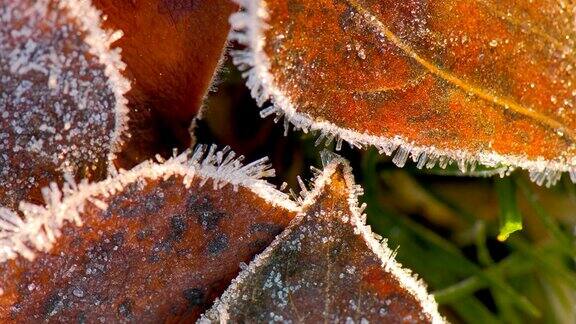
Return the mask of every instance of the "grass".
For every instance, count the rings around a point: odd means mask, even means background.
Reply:
[[[388,193],[381,183],[383,165],[381,157],[372,150],[363,154],[362,172],[365,192],[364,200],[368,205],[368,218],[375,231],[389,239],[389,245],[393,248],[399,245],[398,260],[421,275],[429,285],[444,312],[452,322],[479,323],[520,323],[524,322],[561,323],[574,323],[574,307],[576,287],[576,276],[573,259],[575,255],[573,235],[548,213],[539,200],[537,193],[550,189],[536,188],[521,175],[491,181],[494,195],[498,197],[498,204],[492,208],[497,217],[491,220],[484,220],[462,212],[452,204],[436,200],[461,217],[465,225],[458,229],[441,228],[439,234],[436,228],[392,209],[381,201]],[[517,198],[524,198],[533,211],[530,215],[543,225],[539,228],[537,239],[523,230],[523,218]],[[455,239],[463,232],[471,233],[474,249],[470,252],[470,246]],[[495,261],[493,250],[504,250],[506,255]],[[426,178],[420,179],[415,172],[413,177],[416,182],[427,182]],[[488,180],[478,179],[479,184]],[[431,198],[438,193],[430,193]]]
[[[457,168],[417,170],[411,162],[401,169],[393,165],[388,157],[381,156],[374,150],[349,149],[345,146],[339,154],[350,160],[358,183],[363,186],[365,193],[362,199],[368,205],[366,212],[374,231],[388,239],[388,245],[393,249],[398,248],[398,260],[423,278],[441,306],[441,311],[454,323],[576,323],[576,280],[575,263],[576,253],[573,230],[576,225],[576,186],[567,179],[550,189],[534,186],[524,173],[515,173],[503,180],[498,177],[484,178],[462,177]],[[291,131],[286,138],[281,125],[274,125],[271,119],[259,120],[258,110],[239,78],[229,78],[212,97],[212,105],[197,133],[203,134],[198,142],[228,144],[251,161],[266,155],[270,157],[278,175],[275,180],[279,186],[284,181],[297,192],[296,175],[308,180],[312,175],[307,166],[321,167],[320,152],[324,147],[315,145],[316,135]],[[490,169],[481,169],[482,173],[491,173]],[[327,149],[334,149],[334,142]]]

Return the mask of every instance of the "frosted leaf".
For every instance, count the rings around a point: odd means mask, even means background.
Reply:
[[[194,321],[225,288],[240,269],[240,264],[249,262],[254,255],[262,251],[287,225],[299,207],[261,178],[273,175],[264,159],[243,166],[232,152],[199,147],[195,152],[188,152],[161,163],[146,162],[129,171],[121,171],[118,175],[97,183],[66,184],[62,190],[51,187],[46,206],[22,205],[22,219],[0,211],[0,259],[13,259],[0,265],[0,321],[100,322],[155,322]]]
[[[212,85],[225,49],[230,28],[227,17],[237,9],[237,5],[228,0],[195,1],[191,0],[148,0],[144,1],[92,0],[95,6],[106,15],[105,27],[122,30],[124,36],[113,45],[122,49],[122,57],[127,66],[125,74],[133,84],[131,91],[127,94],[130,110],[130,133],[134,135],[125,142],[117,160],[117,166],[127,169],[159,153],[167,157],[175,146],[182,149],[190,147],[190,124],[192,119],[198,115],[206,95]]]
[[[0,0],[0,184],[0,203],[13,209],[21,199],[38,200],[40,195],[38,188],[59,177],[64,171],[80,178],[92,178],[101,176],[121,141],[126,119],[126,109],[123,94],[130,86],[118,71],[124,67],[117,52],[109,50],[110,42],[113,38],[99,28],[99,13],[86,1],[76,1],[24,0],[20,1]]]
[[[372,233],[358,204],[357,197],[361,190],[353,181],[350,168],[342,159],[334,158],[316,180],[313,190],[305,198],[302,212],[290,224],[287,229],[234,280],[232,284],[208,312],[201,318],[200,322],[241,323],[285,322],[300,323],[342,323],[346,322],[401,323],[443,323],[443,319],[439,314],[433,297],[427,293],[423,284],[395,261],[395,254]]]
[[[574,108],[576,83],[575,63],[576,13],[571,7],[554,0],[532,1],[488,1],[304,0],[236,0],[244,9],[229,18],[234,30],[230,38],[244,45],[244,49],[233,53],[236,65],[242,70],[257,102],[265,107],[265,114],[283,116],[297,128],[321,132],[320,138],[336,138],[339,144],[343,140],[356,147],[375,146],[381,153],[394,156],[393,162],[402,167],[411,159],[419,168],[456,163],[464,173],[479,164],[491,167],[528,170],[536,183],[552,185],[567,171],[576,183],[576,112]]]

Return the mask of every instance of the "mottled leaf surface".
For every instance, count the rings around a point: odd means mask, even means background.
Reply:
[[[357,195],[361,189],[355,186],[348,166],[341,160],[334,160],[316,180],[314,191],[305,200],[303,213],[296,217],[286,230],[237,277],[221,298],[202,318],[201,322],[249,323],[278,322],[313,323],[325,322],[334,323],[364,322],[387,323],[418,323],[443,322],[442,317],[438,314],[436,304],[423,285],[395,262],[394,252],[384,246],[365,224],[356,200]]]
[[[218,153],[200,161],[197,154],[190,160],[184,155],[161,164],[145,163],[97,184],[81,184],[74,190],[64,188],[64,198],[56,188],[51,191],[52,200],[45,209],[40,207],[24,209],[27,223],[18,227],[20,232],[32,231],[34,220],[46,218],[47,223],[26,246],[41,249],[32,255],[24,248],[16,249],[12,259],[0,265],[0,321],[7,322],[151,322],[194,321],[229,284],[239,271],[241,262],[249,262],[254,255],[262,251],[295,215],[296,206],[258,177],[267,174],[261,164],[243,167],[229,155]],[[14,219],[4,215],[0,221],[5,230],[0,232],[0,246],[17,246],[14,242],[23,238],[6,224]],[[41,246],[35,239],[46,242],[51,235],[61,235],[49,246]],[[217,162],[219,156],[225,162]],[[83,226],[75,226],[79,220]],[[54,229],[54,223],[62,226]]]
[[[130,130],[133,136],[124,146],[117,162],[118,166],[128,168],[160,152],[168,156],[174,147],[185,148],[190,147],[190,136],[189,129],[192,118],[196,116],[210,87],[226,44],[226,38],[230,28],[226,18],[238,7],[229,0],[144,0],[134,1],[94,0],[94,5],[101,10],[106,17],[105,26],[123,31],[124,35],[115,45],[122,49],[122,57],[127,66],[126,75],[134,85],[127,95],[131,112]]]
[[[305,0],[253,1],[238,0],[246,10],[232,17],[231,21],[238,31],[234,38],[248,47],[236,55],[236,63],[248,69],[249,85],[260,102],[271,99],[274,107],[264,112],[284,114],[296,127],[315,130],[360,146],[374,145],[387,154],[396,154],[395,162],[402,166],[410,156],[421,167],[457,161],[463,170],[477,163],[490,166],[503,165],[528,169],[537,183],[555,183],[561,172],[570,171],[575,181],[576,151],[576,95],[575,52],[576,10],[573,3],[552,0],[536,1],[490,0],[456,1]]]
[[[37,1],[25,0],[20,1],[0,0],[0,205],[15,209],[19,201],[25,199],[36,201],[40,199],[40,188],[50,181],[60,179],[63,172],[74,174],[78,178],[98,178],[105,174],[107,162],[120,143],[126,117],[123,95],[129,85],[121,76],[119,70],[123,67],[118,54],[108,48],[111,37],[99,28],[99,14],[86,2],[41,0]]]

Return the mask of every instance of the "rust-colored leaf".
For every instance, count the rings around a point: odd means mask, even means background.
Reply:
[[[47,193],[48,206],[21,205],[22,217],[0,209],[0,259],[7,262],[0,264],[0,322],[171,322],[195,320],[225,288],[236,275],[242,262],[249,262],[253,256],[263,250],[294,216],[299,208],[259,177],[271,175],[271,171],[262,159],[243,167],[233,153],[215,152],[212,147],[207,155],[201,147],[194,154],[186,153],[160,164],[147,162],[99,183],[66,184],[62,192],[53,186]]]
[[[124,67],[117,52],[108,49],[115,36],[105,33],[99,26],[99,13],[85,1],[20,0],[22,1],[0,0],[0,205],[15,209],[21,199],[40,201],[40,188],[55,180],[60,179],[63,172],[68,172],[79,178],[93,179],[105,175],[107,163],[113,156],[121,142],[126,121],[126,109],[123,94],[130,86],[118,71]]]
[[[237,31],[233,37],[248,47],[236,55],[236,63],[247,70],[248,84],[261,104],[270,99],[274,106],[263,111],[264,115],[276,112],[282,114],[298,128],[318,130],[325,136],[345,141],[357,146],[373,145],[386,154],[395,154],[394,162],[401,166],[411,157],[420,167],[457,162],[463,171],[478,163],[489,166],[505,166],[529,170],[534,182],[551,184],[557,181],[562,172],[569,172],[576,182],[576,75],[575,65],[576,13],[574,5],[551,0],[538,1],[452,0],[414,1],[343,0],[237,0],[245,10],[231,17],[231,21]]]
[[[131,90],[127,95],[131,112],[130,130],[132,137],[124,146],[117,162],[118,167],[128,168],[161,152],[165,155],[170,153],[173,147],[184,148],[190,147],[190,121],[197,115],[212,81],[226,44],[226,38],[230,28],[226,18],[238,7],[229,0],[144,0],[140,1],[93,0],[95,5],[107,16],[104,26],[123,31],[124,35],[115,45],[121,48],[123,61],[127,63],[126,74],[133,84]]]
[[[436,304],[423,285],[394,260],[395,253],[382,243],[366,224],[356,197],[362,191],[353,181],[350,166],[339,158],[335,158],[317,178],[313,191],[306,196],[302,213],[294,219],[285,231],[237,277],[221,298],[202,318],[203,322],[249,323],[253,322],[338,323],[350,322],[401,323],[440,323],[444,320],[438,313]]]

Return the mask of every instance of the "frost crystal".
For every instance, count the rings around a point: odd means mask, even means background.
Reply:
[[[353,181],[350,168],[341,158],[331,157],[331,162],[315,181],[314,187],[304,198],[302,213],[294,219],[286,230],[236,278],[224,294],[202,318],[201,323],[217,322],[224,323],[247,322],[310,322],[365,323],[370,322],[409,323],[443,323],[444,319],[439,314],[433,297],[427,293],[423,283],[395,261],[395,255],[365,223],[365,217],[362,213],[363,206],[358,206],[357,196],[363,191]]]
[[[531,134],[523,131],[523,124],[497,124],[496,130],[514,137],[492,135],[494,128],[483,125],[492,122],[483,111],[472,114],[481,124],[445,125],[466,121],[457,113],[448,117],[451,108],[441,104],[427,108],[420,102],[438,99],[424,86],[421,93],[411,94],[411,86],[420,83],[421,79],[409,79],[405,87],[385,86],[373,93],[358,91],[349,84],[363,87],[378,81],[389,81],[393,84],[402,79],[402,69],[397,70],[398,59],[410,66],[423,62],[417,51],[408,50],[404,42],[412,36],[418,50],[425,52],[430,50],[440,58],[444,52],[460,54],[460,50],[445,50],[446,44],[434,44],[437,34],[426,22],[434,14],[428,11],[426,3],[407,1],[391,1],[385,5],[378,1],[348,1],[322,4],[312,1],[295,1],[235,0],[243,9],[229,18],[234,30],[229,38],[243,45],[244,49],[232,52],[234,62],[242,71],[252,95],[260,106],[264,106],[261,117],[276,114],[276,121],[284,116],[286,129],[290,122],[295,128],[320,133],[318,142],[336,140],[338,150],[344,141],[357,148],[373,146],[382,154],[393,155],[393,162],[402,168],[410,159],[420,168],[444,167],[455,163],[463,173],[472,174],[477,163],[504,171],[499,174],[507,174],[517,168],[526,169],[536,184],[554,185],[566,171],[576,183],[576,163],[574,139],[563,140],[568,130],[557,126],[561,123],[540,114],[537,121],[526,122],[538,129],[540,121],[546,124],[545,132]],[[565,72],[558,70],[558,57],[565,57],[544,42],[541,46],[545,50],[526,57],[541,58],[555,70],[547,72],[547,88],[562,82],[569,91],[573,81],[557,78]],[[482,91],[473,95],[488,108],[497,103],[502,111],[514,107],[519,116],[539,115],[532,109],[513,105],[488,91]],[[508,142],[522,134],[532,136],[529,142],[523,140],[525,151],[494,150],[492,141],[487,140],[475,146],[470,144],[478,137],[480,130],[486,132],[488,138],[500,141],[499,146],[513,145]],[[493,70],[508,74],[511,63],[522,67],[526,59],[509,60],[510,53],[500,53],[498,59],[506,58],[506,67],[483,66],[488,82],[471,88],[477,89],[495,84]],[[453,128],[461,128],[473,134],[471,138],[462,138],[452,145],[453,135],[437,135],[453,133]],[[433,69],[438,76],[440,85],[455,79],[440,69]],[[418,124],[418,120],[429,121],[434,113],[443,116],[438,125]],[[497,41],[485,42],[492,51],[508,48]],[[372,50],[355,43],[344,44],[349,38],[367,41]],[[454,12],[454,23],[466,23],[464,19]],[[319,20],[325,24],[323,31],[314,27]],[[554,147],[545,145],[548,140],[561,148],[556,152]],[[474,31],[474,37],[480,38],[485,31]],[[470,100],[469,92],[462,90],[466,102]],[[471,37],[463,35],[462,44],[469,42]],[[300,19],[311,17],[306,23],[296,21],[296,16]],[[518,42],[519,51],[525,51],[522,40]],[[457,58],[451,57],[445,65],[452,65]],[[397,35],[389,31],[392,25],[397,27]],[[380,17],[388,17],[392,21],[380,22]],[[537,152],[528,156],[526,147]],[[397,55],[398,51],[409,52],[405,56]],[[338,83],[344,84],[344,90],[338,90]],[[504,119],[509,120],[508,112],[503,112]],[[441,98],[447,97],[440,86]],[[286,6],[299,9],[285,11]],[[570,119],[560,116],[565,124]],[[335,96],[341,92],[350,96]],[[428,143],[421,140],[430,136]],[[382,6],[382,12],[373,11]],[[534,65],[534,71],[542,67]],[[425,69],[424,76],[431,74]],[[374,43],[375,39],[384,44]],[[375,118],[379,113],[382,119]],[[413,115],[407,113],[411,108]]]
[[[23,0],[19,1],[1,1],[0,14],[0,173],[2,203],[8,207],[15,208],[21,199],[28,198],[31,191],[55,178],[62,171],[87,176],[106,168],[107,162],[118,148],[126,123],[126,101],[123,96],[130,86],[118,71],[124,68],[117,51],[109,50],[110,43],[117,39],[118,34],[108,34],[101,30],[99,13],[86,1]]]
[[[25,204],[21,216],[4,210],[0,212],[0,256],[2,260],[15,256],[15,261],[0,263],[0,286],[5,293],[0,298],[0,321],[26,322],[31,320],[68,323],[80,320],[86,322],[125,323],[192,322],[210,305],[246,262],[261,251],[283,230],[299,211],[299,207],[261,178],[274,174],[264,159],[245,165],[230,151],[201,146],[194,152],[189,152],[160,163],[146,162],[129,171],[121,171],[113,177],[98,183],[67,183],[62,190],[52,187],[46,191],[47,207]]]
[[[32,261],[35,256],[35,250],[48,252],[61,234],[61,229],[66,221],[81,227],[83,222],[81,215],[88,202],[102,209],[106,209],[107,205],[100,197],[107,197],[121,190],[129,184],[148,179],[165,179],[173,175],[180,175],[186,187],[190,186],[193,179],[198,178],[201,186],[210,181],[214,190],[230,185],[236,189],[241,186],[247,188],[274,205],[280,206],[290,211],[297,211],[299,207],[261,178],[273,176],[274,172],[267,163],[266,158],[245,165],[241,163],[244,157],[238,157],[227,148],[222,151],[217,151],[215,145],[208,148],[200,145],[192,152],[187,151],[162,163],[145,162],[128,171],[123,170],[105,180],[95,183],[82,182],[77,184],[70,177],[61,191],[54,182],[43,190],[46,207],[27,203],[20,203],[21,216],[6,208],[0,208],[0,262],[15,258],[19,255]],[[215,244],[214,249],[219,249]]]

